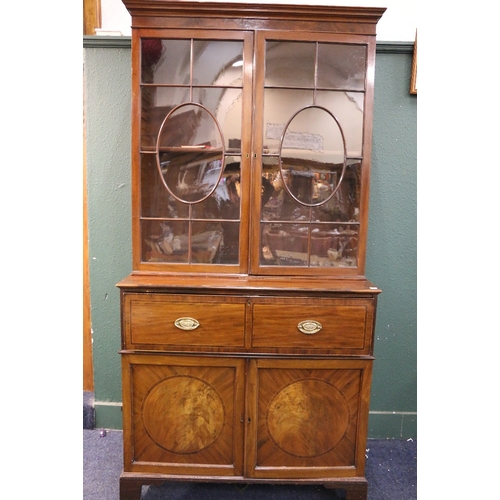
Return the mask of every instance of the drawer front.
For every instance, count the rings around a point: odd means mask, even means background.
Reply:
[[[374,317],[374,303],[369,299],[341,299],[335,300],[320,299],[312,301],[301,302],[295,301],[277,301],[273,303],[254,303],[253,308],[253,323],[252,348],[300,349],[342,354],[371,354],[372,350],[373,323]]]
[[[190,296],[151,294],[125,294],[124,299],[123,310],[124,348],[150,348],[179,346],[183,348],[196,347],[243,347],[245,332],[245,300],[236,298],[226,298]]]

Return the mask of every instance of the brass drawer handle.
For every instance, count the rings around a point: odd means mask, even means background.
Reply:
[[[300,332],[304,334],[311,335],[317,333],[322,329],[322,325],[318,321],[312,320],[305,320],[300,322],[297,326]]]
[[[197,328],[200,324],[196,319],[188,317],[182,317],[177,319],[174,323],[176,327],[182,330],[187,331],[193,330]]]

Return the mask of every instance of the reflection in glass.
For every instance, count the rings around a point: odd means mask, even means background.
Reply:
[[[366,45],[332,43],[284,42],[267,41],[266,48],[262,150],[263,155],[261,213],[261,264],[269,266],[338,267],[356,267],[357,263],[363,130],[364,97],[366,57]]]
[[[143,39],[141,51],[142,63],[141,88],[141,216],[142,260],[146,262],[160,262],[194,264],[226,264],[237,265],[239,261],[239,245],[241,198],[241,163],[243,79],[243,40],[228,41],[185,39]]]
[[[331,225],[281,224],[273,223],[271,224],[262,224],[262,230],[261,239],[262,243],[261,264],[266,265],[291,266],[336,267],[357,267],[357,254],[358,236],[357,225]]]
[[[219,223],[214,222],[210,223],[202,222],[196,222],[192,224],[191,245],[191,263],[213,263],[215,260],[221,244],[223,235],[222,229]],[[188,243],[187,240],[185,243],[187,248]]]
[[[283,221],[310,220],[311,214],[311,209],[299,203],[294,199],[290,195],[284,186],[283,178],[280,172],[278,171],[273,174],[268,173],[263,176],[262,181],[263,188],[262,193],[262,221],[278,220]],[[287,180],[287,173],[285,173],[285,183]]]
[[[213,263],[216,259],[222,240],[222,230],[219,223],[215,222],[208,223],[204,222],[190,224],[178,221],[142,221],[143,251],[144,260],[151,262],[204,263]]]
[[[200,104],[208,110],[215,117],[223,132],[226,150],[230,149],[234,152],[241,152],[241,133],[242,119],[241,115],[242,103],[242,88],[217,88],[194,88],[192,94],[193,102]],[[161,87],[155,88],[147,87],[142,89],[143,97],[143,106],[141,114],[142,122],[142,148],[155,146],[160,127],[164,119],[173,108],[182,104],[190,102],[191,97],[189,88],[183,87]],[[184,114],[182,119],[186,118],[193,119]],[[154,101],[150,96],[154,92]]]
[[[354,160],[347,163],[343,179],[338,189],[332,197],[327,202],[313,208],[313,216],[312,220],[322,221],[343,222],[359,222],[361,178],[361,164]]]
[[[194,101],[200,103],[211,112],[221,127],[225,142],[224,146],[226,150],[231,149],[232,152],[241,152],[242,102],[242,89],[238,88],[198,88],[193,91]]]
[[[277,162],[272,164],[268,163],[262,178],[262,221],[280,221],[289,222],[296,221],[349,222],[359,222],[361,173],[360,163],[352,161],[347,164],[343,180],[335,194],[326,202],[311,208],[301,205],[290,196],[283,185],[283,181]],[[321,191],[320,186],[327,180],[320,177],[314,177],[314,183],[319,184],[314,189]],[[333,178],[340,176],[342,165],[336,165],[337,171],[330,174]],[[335,178],[333,184],[337,184]],[[285,179],[287,174],[285,170]]]
[[[317,88],[334,88],[350,90],[364,90],[365,83],[366,53],[366,45],[333,44],[319,43],[318,48],[318,67]]]
[[[150,38],[141,40],[141,56],[142,62],[141,83],[146,83],[168,85],[197,85],[206,86],[210,85],[225,86],[242,86],[243,42],[239,40],[231,41],[209,40],[193,40],[193,72],[191,76],[191,39],[157,39]]]
[[[182,201],[189,202],[198,202],[208,196],[216,187],[219,182],[223,167],[223,152],[222,148],[223,140],[216,122],[211,114],[205,109],[198,105],[186,104],[174,109],[166,118],[160,130],[158,141],[157,154],[158,168],[165,182],[165,186],[173,196]]]
[[[142,220],[141,225],[143,248],[142,258],[146,262],[158,262],[204,264],[237,264],[239,257],[239,222],[213,221],[197,221],[193,222],[174,220]]]
[[[266,59],[265,86],[314,87],[316,43],[312,42],[294,42],[268,41],[266,44]]]
[[[166,189],[159,175],[156,160],[156,155],[152,154],[141,154],[141,217],[156,217],[177,219],[178,218],[187,218],[189,213],[189,206],[173,197]]]
[[[221,171],[223,167],[223,163],[220,152],[216,153],[194,152],[166,153],[164,151],[160,156],[160,164],[161,172],[168,190],[174,197],[183,202],[190,203],[195,203],[201,201],[212,193],[215,189],[219,181]]]
[[[220,131],[218,125],[213,116],[206,108],[198,104],[189,104],[183,104],[174,109],[165,119],[160,130],[158,142],[161,149],[166,148],[173,148],[192,147],[198,149],[222,148],[223,143]]]
[[[222,178],[220,179],[219,183],[212,196],[193,206],[193,219],[200,219],[215,218],[220,219],[231,219],[238,220],[240,216],[241,184],[240,186],[240,170],[241,166],[239,157],[226,157],[225,166]]]
[[[223,240],[217,259],[217,263],[224,264],[237,264],[239,261],[239,246],[240,248],[239,238],[240,226],[239,221],[232,222],[222,221],[221,224]]]
[[[281,137],[287,123],[294,114],[304,108],[314,104],[325,108],[335,115],[343,130],[348,156],[360,156],[362,152],[364,95],[360,93],[350,92],[351,93],[332,91],[317,91],[315,100],[313,90],[269,89],[265,89],[264,93],[263,144],[263,153],[278,154]]]
[[[263,153],[278,154],[282,135],[285,127],[292,116],[297,112],[304,108],[313,104],[314,94],[312,90],[272,89],[265,89],[264,94],[264,119]]]
[[[285,186],[290,195],[301,203],[309,205],[325,203],[334,193],[343,178],[344,168],[338,176],[338,164],[343,167],[345,159],[344,143],[341,129],[333,116],[323,108],[310,107],[302,110],[295,115],[287,125],[283,137],[281,152],[281,168]]]
[[[189,84],[190,70],[190,63],[191,41],[188,39],[181,40],[175,39],[142,39],[141,44],[142,67],[141,65],[141,83],[148,83],[174,85]]]
[[[186,242],[188,241],[188,230],[189,226],[186,221],[157,221],[143,220],[141,223],[141,235],[143,244],[142,253],[143,260],[149,262],[167,262],[184,263],[188,262],[188,250]]]
[[[195,40],[194,40],[193,45],[193,84],[205,86],[207,85],[230,86],[242,86],[243,41]]]
[[[316,94],[316,104],[330,110],[335,116],[341,125],[346,144],[347,156],[362,156],[363,124],[364,94],[356,92],[318,91]]]

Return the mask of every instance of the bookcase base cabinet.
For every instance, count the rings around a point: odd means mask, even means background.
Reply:
[[[122,360],[124,439],[124,471],[120,479],[120,500],[141,499],[141,485],[161,483],[168,480],[246,483],[259,482],[305,484],[322,484],[328,488],[344,488],[348,499],[366,499],[367,487],[364,471],[369,403],[373,359],[371,355],[377,294],[355,293],[301,298],[254,294],[178,293],[128,289],[122,291]],[[173,326],[179,318],[199,323],[195,329],[186,331]],[[302,333],[298,325],[307,322],[320,325],[320,332]],[[269,341],[266,345],[261,314],[275,312],[268,320]],[[341,336],[343,341],[331,341],[330,350],[325,348],[325,339]],[[280,347],[280,338],[288,338],[288,347]]]

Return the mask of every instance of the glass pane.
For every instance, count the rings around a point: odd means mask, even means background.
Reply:
[[[142,68],[141,79],[141,83],[167,84],[172,84],[176,85],[185,84],[189,84],[190,76],[190,51],[191,41],[172,39],[167,40],[155,39],[142,39],[141,44]]]
[[[343,132],[346,143],[347,153],[348,156],[362,156],[363,124],[364,94],[355,92],[347,92],[317,91],[316,104],[325,108],[332,112],[339,122]]]
[[[148,262],[161,262],[184,263],[188,262],[187,242],[189,225],[187,221],[141,221],[142,240],[143,244],[142,253],[142,260]]]
[[[222,229],[223,237],[221,243],[220,250],[216,261],[221,264],[237,264],[239,260],[239,234],[240,226],[239,222],[229,222],[225,221],[220,224]]]
[[[359,222],[361,174],[361,163],[353,161],[347,164],[343,179],[336,193],[326,203],[313,207],[312,212],[312,221],[339,222]],[[341,171],[339,167],[338,171],[331,174],[333,181],[327,176],[322,182],[332,182],[336,185],[338,181],[335,177],[340,177]]]
[[[366,46],[360,45],[330,44],[320,43],[318,49],[318,77],[317,86],[320,88],[337,88],[349,90],[364,90],[365,81],[366,55]]]
[[[262,178],[262,209],[261,216],[263,221],[282,220],[280,221],[310,220],[311,214],[311,208],[302,205],[292,198],[284,187],[283,177],[280,171],[277,157],[264,158],[263,164],[264,168]],[[288,172],[284,170],[284,179],[288,183]]]
[[[269,158],[263,157],[262,187],[261,208],[261,218],[263,221],[282,220],[283,216],[282,211],[286,193],[283,184],[279,168],[278,157],[273,157]]]
[[[141,132],[141,148],[155,148],[160,127],[165,118],[174,107],[190,100],[190,96],[189,89],[178,87],[142,87]]]
[[[191,263],[214,263],[218,254],[222,239],[222,229],[219,223],[213,222],[210,223],[200,222],[192,224],[191,249]],[[187,237],[181,240],[181,248],[184,248],[187,252],[188,242]]]
[[[194,40],[193,82],[193,85],[209,85],[242,86],[243,41]]]
[[[328,265],[336,267],[357,267],[358,241],[358,225],[348,225],[346,226],[337,226],[335,229],[325,232],[330,238],[330,240],[327,251]]]
[[[281,89],[266,89],[264,93],[264,128],[263,147],[264,153],[278,154],[279,150],[281,137],[285,127],[292,116],[301,109],[314,103],[313,98],[313,91]]]
[[[225,143],[225,149],[231,149],[232,152],[241,152],[242,105],[242,90],[231,88],[196,88],[193,92],[193,100],[205,106],[214,116],[221,127]]]
[[[193,219],[232,219],[236,220],[240,218],[240,200],[241,196],[240,175],[240,157],[226,157],[225,169],[219,183],[212,196],[201,202],[193,205]]]
[[[265,265],[308,266],[308,225],[292,224],[262,224],[262,233],[261,238],[262,244],[261,263]]]
[[[189,206],[174,198],[168,191],[162,181],[157,166],[156,155],[152,154],[143,154],[141,157],[141,217],[148,217],[175,218],[188,218]]]
[[[308,42],[295,42],[267,41],[266,48],[265,86],[278,86],[303,87],[314,88],[316,43]]]
[[[189,151],[185,152],[164,152],[160,154],[161,169],[166,185],[173,196],[182,201],[188,203],[195,203],[210,195],[216,187],[219,181],[220,173],[223,167],[223,162],[220,153],[213,153],[202,151]]]

